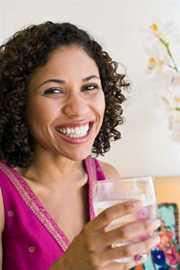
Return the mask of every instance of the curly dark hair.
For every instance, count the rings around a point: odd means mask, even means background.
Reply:
[[[107,52],[103,51],[102,47],[85,31],[70,23],[54,23],[49,21],[38,25],[32,25],[14,34],[7,42],[0,46],[0,159],[5,161],[10,165],[26,168],[31,164],[35,148],[35,143],[27,123],[26,115],[27,87],[32,74],[37,68],[46,64],[51,52],[55,49],[62,46],[78,45],[94,60],[98,67],[105,97],[106,106],[103,123],[100,131],[94,142],[92,150],[97,156],[100,154],[102,155],[110,149],[110,141],[121,138],[121,134],[116,128],[118,125],[123,123],[122,111],[122,102],[126,99],[122,91],[130,85],[125,79],[125,74],[119,74],[117,71],[118,64],[113,61]]]

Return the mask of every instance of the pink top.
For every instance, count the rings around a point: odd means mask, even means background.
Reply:
[[[5,228],[3,232],[2,242],[3,248],[3,270],[48,270],[53,263],[64,254],[70,243],[69,239],[67,237],[50,215],[41,202],[24,179],[15,168],[7,166],[4,162],[0,162],[0,186],[2,193],[5,212]],[[85,170],[88,175],[88,185],[87,183],[89,206],[89,216],[91,221],[94,217],[94,212],[92,202],[92,191],[93,183],[97,180],[102,180],[106,178],[100,166],[99,162],[95,159],[89,157],[83,161]]]

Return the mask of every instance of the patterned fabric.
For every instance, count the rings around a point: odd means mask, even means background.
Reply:
[[[68,238],[56,223],[45,208],[42,203],[37,197],[25,180],[15,168],[6,165],[5,162],[0,162],[0,186],[2,193],[5,212],[5,228],[3,234],[3,270],[32,270],[36,269],[41,270],[48,270],[53,263],[64,254],[70,243]],[[98,161],[89,157],[84,162],[84,168],[88,176],[88,185],[87,183],[89,206],[89,220],[93,219],[94,215],[94,211],[92,205],[92,190],[94,181],[104,179],[105,176],[101,169]]]
[[[151,255],[148,260],[143,267],[143,265],[133,268],[137,270],[141,267],[145,270],[175,270],[180,269],[180,252],[178,249],[179,242],[178,233],[178,209],[176,204],[172,203],[161,203],[163,204],[159,204],[158,208],[159,216],[161,220],[160,235],[160,244],[151,250]]]

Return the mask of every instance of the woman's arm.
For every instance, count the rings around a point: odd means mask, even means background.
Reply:
[[[4,227],[4,208],[2,195],[1,188],[0,191],[0,270],[2,270],[2,256],[3,252],[2,247],[2,234]]]

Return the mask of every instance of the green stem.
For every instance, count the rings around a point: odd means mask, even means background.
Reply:
[[[164,46],[173,64],[173,68],[176,72],[180,72],[179,71],[174,58],[172,54],[168,43],[166,42],[161,38],[159,38],[160,41]]]

